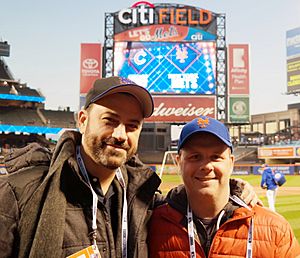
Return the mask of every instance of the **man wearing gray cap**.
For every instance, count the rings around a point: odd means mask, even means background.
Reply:
[[[146,225],[150,215],[148,211],[160,182],[159,177],[149,168],[143,165],[135,156],[137,149],[139,136],[142,128],[143,119],[151,116],[154,107],[152,97],[146,89],[129,80],[119,77],[112,77],[96,80],[92,89],[87,93],[85,106],[78,114],[78,120],[79,132],[73,131],[67,131],[61,136],[52,156],[50,167],[45,165],[33,166],[19,170],[0,180],[0,257],[98,257],[142,257],[147,256],[146,239],[147,230]]]
[[[249,207],[240,199],[230,191],[229,183],[234,164],[234,157],[232,153],[232,145],[228,131],[224,124],[210,117],[200,116],[185,125],[181,132],[178,144],[177,162],[184,184],[171,190],[167,197],[167,203],[155,209],[152,216],[148,231],[150,257],[162,258],[181,257],[244,257],[248,258],[255,257],[268,258],[283,257],[288,258],[300,257],[300,247],[288,222],[278,214],[259,206]]]
[[[126,79],[119,77],[111,77],[103,79],[96,80],[92,88],[87,94],[85,106],[78,114],[78,120],[79,132],[67,131],[62,135],[52,155],[51,164],[47,164],[47,155],[40,155],[40,163],[32,165],[26,158],[27,167],[22,167],[16,160],[11,159],[10,163],[15,163],[19,169],[0,179],[0,257],[101,257],[147,257],[148,251],[146,242],[147,234],[147,223],[150,218],[154,203],[157,199],[155,193],[160,183],[160,179],[152,170],[141,163],[135,155],[144,118],[151,116],[153,109],[153,101],[149,92],[144,88]]]

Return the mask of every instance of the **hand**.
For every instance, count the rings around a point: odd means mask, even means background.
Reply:
[[[263,206],[263,202],[259,199],[254,190],[253,186],[251,186],[248,182],[238,178],[235,178],[240,184],[242,188],[242,192],[240,198],[248,205],[252,207],[253,207],[256,205],[258,205]]]
[[[267,189],[267,187],[265,186],[261,186],[262,189]]]

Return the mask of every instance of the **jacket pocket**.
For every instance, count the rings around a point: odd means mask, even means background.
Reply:
[[[89,238],[89,227],[87,223],[89,223],[86,219],[84,214],[84,210],[83,208],[75,207],[71,207],[73,208],[68,207],[66,210],[65,226],[63,244],[63,249],[74,249],[79,250],[88,246],[91,245],[91,241]]]

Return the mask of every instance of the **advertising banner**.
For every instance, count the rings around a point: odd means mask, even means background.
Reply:
[[[287,53],[287,57],[290,58],[297,56],[300,56],[300,27],[287,31],[286,34],[286,41]]]
[[[228,93],[231,95],[238,94],[249,95],[249,46],[246,44],[232,44],[228,46]]]
[[[235,164],[234,167],[232,174],[237,175],[247,175],[251,174],[251,166],[240,166],[237,164]]]
[[[280,158],[288,158],[288,159],[297,157],[296,156],[296,152],[295,148],[297,147],[258,147],[258,157],[259,159],[263,159],[267,158],[270,159],[275,158],[273,159]]]
[[[286,34],[286,38],[287,60],[287,91],[288,93],[295,92],[299,92],[300,88],[300,27],[287,31]]]
[[[240,96],[230,96],[229,99],[229,121],[232,123],[248,123],[250,120],[249,101],[249,97],[248,96],[244,97]]]
[[[144,120],[147,122],[172,122],[170,123],[179,122],[177,123],[187,122],[201,115],[205,115],[214,118],[216,117],[216,96],[192,96],[194,97],[186,96],[154,96],[154,111],[151,117]]]
[[[279,171],[284,174],[289,174],[293,175],[295,172],[295,167],[294,165],[282,164],[272,164],[274,165],[269,165],[270,168],[275,171]],[[253,169],[253,174],[258,175],[263,173],[261,166],[254,166]]]
[[[80,72],[80,93],[81,95],[85,95],[91,87],[94,81],[97,79],[102,77],[102,48],[101,44],[88,43],[85,43],[81,44],[81,51]]]
[[[190,27],[184,26],[178,26],[171,24],[164,24],[162,25],[153,25],[140,27],[132,29],[119,33],[114,36],[114,40],[117,41],[166,41],[170,42],[187,41],[199,41],[203,40],[207,41],[216,40],[217,36],[206,31]]]
[[[288,92],[299,91],[300,89],[300,56],[298,57],[297,57],[290,59],[287,60],[287,90]]]

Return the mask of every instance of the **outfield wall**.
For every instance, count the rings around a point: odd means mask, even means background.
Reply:
[[[260,175],[262,174],[261,165],[262,164],[235,164],[233,174],[238,175],[250,175],[248,174]],[[277,170],[287,175],[296,175],[300,174],[300,166],[298,163],[297,165],[291,164],[271,164],[273,165],[269,165],[269,167],[275,170]],[[172,164],[165,164],[163,174],[179,174],[176,165]],[[159,174],[161,170],[161,164],[150,164],[151,168],[157,172]]]

